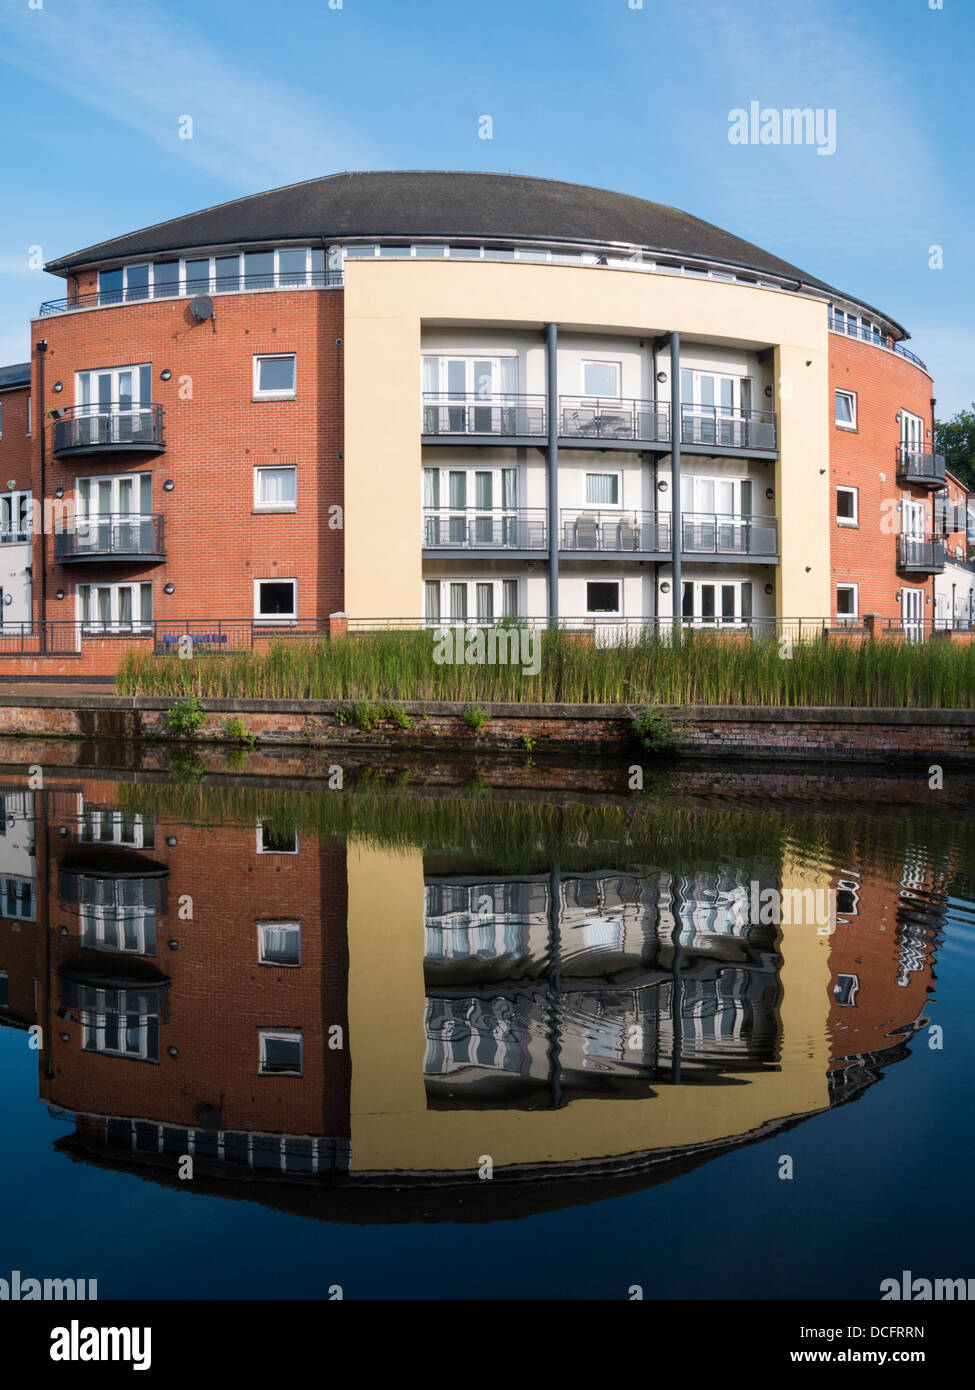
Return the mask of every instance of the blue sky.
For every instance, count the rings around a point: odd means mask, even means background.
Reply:
[[[0,0],[0,104],[4,133],[0,187],[0,363],[27,357],[27,318],[43,299],[61,294],[60,282],[28,267],[29,248],[41,246],[44,259],[174,216],[271,187],[344,169],[447,168],[507,171],[609,187],[679,207],[727,228],[886,311],[910,328],[914,348],[934,371],[941,418],[975,398],[975,278],[971,273],[973,202],[971,139],[975,118],[970,70],[975,24],[973,0],[874,0],[642,0],[562,0],[340,0],[261,4],[248,0]],[[764,107],[835,108],[838,149],[829,157],[808,146],[734,146],[728,141],[729,112],[755,100]],[[494,139],[478,139],[478,117],[492,116]],[[192,115],[194,139],[178,139],[179,119]],[[943,247],[944,269],[929,269],[931,245]]]

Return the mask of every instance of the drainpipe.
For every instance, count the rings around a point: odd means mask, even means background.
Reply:
[[[550,322],[546,327],[548,439],[547,452],[548,484],[548,517],[549,539],[548,553],[549,569],[549,622],[552,627],[557,626],[559,615],[559,574],[558,449],[558,378],[557,369],[558,325]]]
[[[679,632],[682,614],[682,555],[681,546],[682,534],[681,511],[681,437],[680,334],[672,331],[670,338],[672,465],[672,564],[673,612],[675,627]]]
[[[40,438],[40,556],[39,560],[40,574],[40,604],[41,652],[47,652],[48,646],[46,621],[47,615],[46,515],[46,437],[45,356],[48,346],[46,338],[37,341],[39,397],[37,415]]]

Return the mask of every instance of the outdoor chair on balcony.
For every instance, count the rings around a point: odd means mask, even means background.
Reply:
[[[583,515],[576,519],[574,530],[575,534],[575,543],[574,548],[580,550],[598,550],[600,546],[599,524],[595,516]]]
[[[622,518],[618,524],[617,531],[617,548],[621,551],[637,551],[640,547],[640,527],[636,521],[628,518]]]

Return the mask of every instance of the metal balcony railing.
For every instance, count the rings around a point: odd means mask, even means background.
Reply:
[[[130,401],[70,407],[55,412],[53,435],[53,452],[57,455],[78,451],[94,452],[106,449],[136,449],[142,451],[161,452],[165,447],[163,406],[150,404],[134,405]]]
[[[946,481],[946,456],[920,446],[901,443],[897,448],[897,460],[896,477],[898,482],[938,487],[944,486]]]
[[[62,562],[100,559],[165,558],[164,535],[164,518],[162,514],[102,514],[94,516],[73,518],[70,523],[61,523],[54,533],[55,558]]]
[[[918,537],[902,535],[898,537],[897,566],[903,571],[916,573],[935,574],[943,571],[946,563],[946,550],[943,538],[930,536]]]
[[[20,526],[0,529],[0,545],[30,542],[32,535],[32,526],[28,523]]]
[[[237,275],[226,277],[203,277],[186,279],[180,286],[168,284],[151,287],[141,286],[82,294],[42,303],[39,312],[41,317],[78,310],[141,302],[154,298],[192,297],[199,294],[243,293],[258,290],[342,287],[344,278],[342,270],[325,270],[311,272],[293,271],[256,275]]]
[[[682,550],[689,554],[705,554],[773,556],[778,554],[778,525],[776,517],[729,514],[688,513],[682,513]]]
[[[887,335],[882,334],[878,329],[867,329],[856,323],[848,324],[845,319],[841,319],[830,313],[829,318],[829,330],[838,334],[855,338],[892,351],[926,371],[926,364],[898,341]]]
[[[619,439],[650,443],[669,442],[671,437],[669,403],[635,399],[561,396],[559,431],[563,438],[584,440]]]
[[[736,449],[774,451],[777,447],[777,417],[775,412],[736,409],[732,407],[681,404],[681,439],[684,444]]]
[[[466,435],[529,437],[544,437],[546,433],[546,412],[544,395],[500,393],[489,395],[424,392],[422,396],[422,433],[427,436]]]
[[[585,509],[563,509],[560,514],[560,548],[564,551],[608,552],[613,553],[636,552],[648,553],[669,551],[671,547],[671,520],[669,515],[650,512],[628,512]]]
[[[544,509],[427,509],[423,513],[423,547],[430,548],[467,550],[476,549],[519,550],[545,550],[547,546],[546,513]]]

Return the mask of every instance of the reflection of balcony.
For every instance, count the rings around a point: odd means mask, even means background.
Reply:
[[[685,555],[756,556],[766,559],[778,555],[778,540],[777,517],[730,514],[688,513],[682,513],[682,548]]]
[[[59,870],[58,888],[60,901],[66,905],[76,905],[81,909],[108,909],[122,917],[127,909],[134,913],[149,910],[161,913],[166,912],[168,870],[153,861],[120,851],[116,859],[100,863],[91,859],[88,863],[63,863]],[[125,863],[117,862],[124,857]]]
[[[59,972],[59,1001],[61,1010],[82,1024],[82,1049],[122,1058],[151,1062],[159,1061],[159,1030],[169,1019],[169,978],[151,967],[127,968],[123,971],[107,971],[101,966],[93,969],[83,963],[62,966]]]
[[[669,404],[638,399],[561,396],[559,431],[563,441],[571,441],[574,448],[578,444],[626,441],[649,444],[669,442],[671,437]]]
[[[4,874],[0,876],[0,917],[14,920],[31,921],[35,920],[35,883],[33,879],[18,875]]]
[[[159,453],[165,449],[163,426],[163,407],[159,405],[134,405],[129,402],[83,405],[59,410],[54,421],[53,450],[54,455],[98,453],[115,450]]]
[[[71,524],[61,523],[61,529],[55,530],[55,558],[63,563],[91,560],[150,560],[160,562],[165,559],[164,536],[164,518],[162,514],[103,514],[89,517],[75,517]]]
[[[916,537],[902,535],[898,537],[897,567],[905,573],[926,574],[938,574],[944,571],[946,559],[945,541],[938,537]]]
[[[476,394],[424,392],[422,398],[422,431],[425,442],[446,442],[459,436],[466,437],[467,442],[504,440],[509,443],[525,442],[532,443],[546,435],[545,396],[504,393],[481,396]]]
[[[544,509],[506,509],[500,510],[469,508],[455,509],[423,509],[423,548],[429,550],[545,551],[547,545],[546,513]]]
[[[777,417],[775,412],[738,409],[732,407],[683,404],[681,408],[681,437],[683,445],[715,448],[719,450],[773,452],[777,449]]]
[[[561,514],[560,548],[564,551],[581,552],[625,552],[658,553],[668,552],[671,547],[671,521],[669,515],[650,512],[635,512],[562,509]]]
[[[925,450],[922,446],[900,444],[897,448],[896,480],[903,484],[940,488],[944,486],[946,481],[946,460],[944,455]]]

